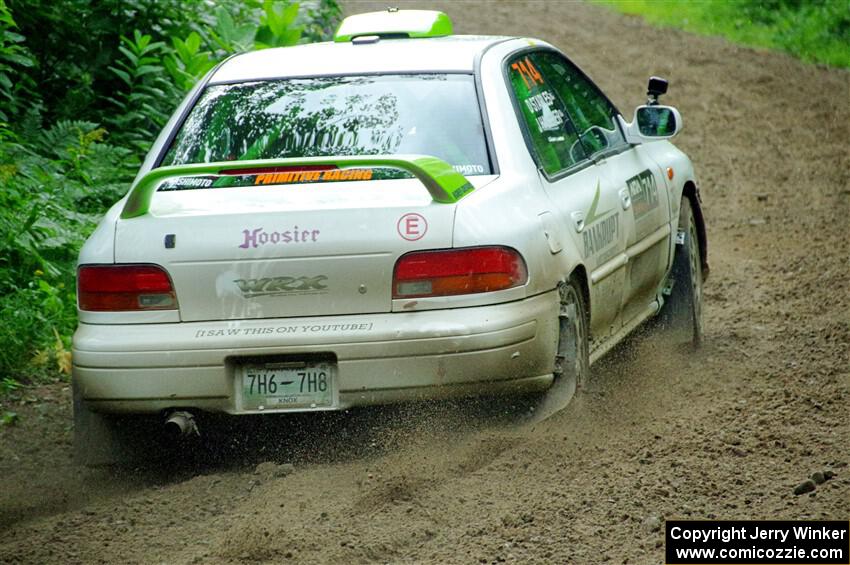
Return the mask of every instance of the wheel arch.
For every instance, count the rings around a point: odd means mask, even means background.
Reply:
[[[702,276],[703,280],[707,279],[709,272],[707,238],[704,216],[701,204],[701,198],[699,193],[699,189],[694,181],[689,180],[684,184],[683,191],[683,196],[689,200],[696,224],[701,258],[702,262]]]
[[[569,278],[576,277],[580,284],[586,309],[587,321],[589,322],[591,318],[592,305],[591,304],[589,286],[589,279],[586,268],[583,264],[578,264],[571,273]]]

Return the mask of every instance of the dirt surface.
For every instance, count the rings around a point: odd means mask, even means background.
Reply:
[[[561,47],[603,87],[626,113],[643,101],[646,78],[655,73],[671,79],[667,102],[679,106],[687,127],[676,143],[693,158],[700,178],[709,228],[712,274],[705,288],[706,344],[695,354],[668,351],[651,340],[633,340],[600,365],[566,411],[532,428],[504,421],[488,402],[422,405],[340,414],[314,419],[269,419],[214,441],[223,448],[190,453],[174,462],[121,470],[79,469],[70,462],[70,392],[60,384],[30,393],[39,400],[19,407],[20,424],[0,429],[0,563],[147,563],[414,562],[663,563],[663,518],[850,518],[850,179],[850,73],[804,65],[784,55],[735,47],[722,40],[648,26],[638,19],[571,2],[442,3],[461,33],[536,35]],[[809,494],[795,496],[792,489],[815,471],[832,469],[836,476]],[[348,2],[348,12],[382,8],[383,4]],[[256,437],[271,427],[279,433]]]

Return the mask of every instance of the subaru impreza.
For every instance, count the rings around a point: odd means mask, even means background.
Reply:
[[[220,63],[187,95],[152,147],[127,195],[110,209],[80,252],[78,271],[79,326],[73,343],[73,383],[77,449],[85,461],[100,461],[133,449],[124,432],[126,421],[140,415],[158,418],[178,435],[195,431],[200,413],[239,415],[341,410],[349,407],[452,396],[543,393],[554,388],[571,391],[588,376],[590,365],[645,322],[653,321],[677,341],[698,343],[701,337],[701,287],[707,272],[706,237],[696,177],[689,158],[668,141],[682,129],[679,111],[658,102],[668,86],[662,78],[649,79],[648,99],[628,121],[591,79],[554,46],[538,39],[453,35],[450,18],[438,11],[390,10],[345,18],[332,42],[244,53]]]

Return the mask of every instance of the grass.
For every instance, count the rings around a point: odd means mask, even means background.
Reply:
[[[624,13],[642,16],[647,21],[657,25],[674,27],[698,34],[721,36],[739,44],[785,51],[807,62],[824,64],[837,67],[850,68],[850,3],[846,0],[591,0],[597,4],[604,5]]]

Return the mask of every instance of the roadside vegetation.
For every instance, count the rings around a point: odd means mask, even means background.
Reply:
[[[850,3],[846,0],[702,0],[698,1],[676,0],[593,0],[624,13],[639,15],[651,23],[679,28],[704,35],[718,35],[742,44],[785,51],[807,62],[850,68]]]
[[[336,0],[273,1],[269,0],[216,0],[214,9],[204,0],[0,0],[0,321],[0,427],[15,422],[15,412],[9,407],[24,385],[67,376],[70,372],[70,340],[76,323],[75,262],[79,248],[108,207],[124,193],[154,138],[190,87],[218,62],[236,52],[330,39],[342,13]]]

